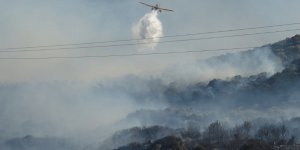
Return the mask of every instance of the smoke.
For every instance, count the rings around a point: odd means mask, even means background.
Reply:
[[[285,121],[300,116],[299,105],[300,59],[287,66],[282,66],[282,60],[268,47],[242,52],[223,55],[205,60],[200,60],[181,67],[170,68],[167,75],[146,77],[131,75],[91,83],[77,82],[60,82],[24,83],[8,84],[0,83],[0,149],[14,150],[41,149],[42,145],[54,149],[74,149],[73,147],[80,149],[95,149],[89,146],[98,148],[98,144],[102,141],[109,146],[116,146],[104,140],[111,136],[115,131],[136,126],[144,126],[159,125],[171,128],[188,128],[191,124],[203,129],[211,123],[217,120],[224,122],[229,126],[233,126],[247,120],[262,120],[266,122],[272,121],[276,122]],[[184,82],[187,86],[176,86]],[[77,143],[85,148],[78,148]],[[280,56],[286,53],[281,52]],[[26,148],[29,144],[30,148]]]
[[[168,68],[162,73],[169,81],[168,82],[178,81],[179,82],[184,82],[181,84],[188,84],[203,81],[203,82],[212,80],[213,79],[226,79],[231,78],[237,75],[246,76],[244,77],[258,74],[264,72],[269,76],[274,74],[283,70],[283,66],[281,61],[272,51],[268,46],[263,48],[258,48],[253,50],[237,53],[229,53],[224,55],[218,56],[203,60],[194,61],[183,64],[177,64]]]
[[[143,40],[137,42],[140,43],[146,43],[141,46],[145,48],[150,48],[154,49],[157,45],[160,39],[158,38],[161,37],[163,34],[163,29],[162,24],[158,18],[158,11],[155,11],[155,10],[151,12],[146,14],[135,24],[134,24],[132,29],[133,31],[133,36],[138,39],[142,39]]]

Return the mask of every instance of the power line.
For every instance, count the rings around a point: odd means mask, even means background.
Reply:
[[[180,42],[195,41],[203,40],[216,39],[226,38],[237,37],[247,36],[256,35],[267,34],[278,33],[294,31],[299,31],[300,29],[290,29],[286,30],[280,30],[274,31],[260,32],[252,33],[240,34],[230,35],[220,36],[216,36],[197,38],[184,39],[174,40],[165,41],[155,42],[147,42],[131,43],[121,44],[103,45],[89,46],[71,47],[54,48],[42,49],[26,49],[8,50],[4,50],[0,51],[0,53],[4,53],[10,52],[8,53],[15,52],[20,52],[45,51],[49,51],[68,50],[80,49],[93,48],[102,48],[113,47],[126,46],[141,45],[148,44],[161,43],[159,44],[168,43]]]
[[[54,47],[73,46],[83,45],[98,44],[102,44],[111,43],[122,42],[137,41],[151,39],[155,39],[153,38],[147,38],[143,39],[130,39],[112,40],[104,41],[86,42],[77,43],[61,44],[46,45],[32,46],[14,47],[4,48],[0,48],[0,50],[8,50],[25,49],[44,48],[50,47]],[[286,24],[272,25],[264,26],[250,27],[246,28],[242,28],[223,30],[213,31],[205,32],[193,33],[181,34],[171,35],[156,37],[157,38],[162,38],[179,37],[190,36],[201,35],[219,33],[229,32],[238,31],[243,31],[248,30],[261,29],[270,28],[287,26],[300,25],[300,23],[290,23]]]
[[[54,59],[75,59],[94,58],[100,58],[119,57],[123,57],[140,56],[159,55],[177,54],[194,53],[213,52],[220,51],[224,51],[243,50],[247,50],[256,48],[258,47],[242,47],[238,48],[232,48],[214,49],[195,50],[191,51],[182,51],[164,52],[160,52],[144,53],[140,53],[122,54],[104,55],[94,55],[76,56],[62,56],[44,57],[0,57],[0,60],[35,60]]]

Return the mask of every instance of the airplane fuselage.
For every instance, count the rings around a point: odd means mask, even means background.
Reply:
[[[157,11],[161,12],[161,10],[158,4],[157,3],[154,7],[153,6],[151,10],[159,10]]]
[[[151,8],[151,10],[155,10],[160,12],[165,11],[169,11],[174,12],[174,11],[170,9],[162,8],[157,4],[156,5],[152,5],[141,2],[138,3],[140,3],[147,6]]]

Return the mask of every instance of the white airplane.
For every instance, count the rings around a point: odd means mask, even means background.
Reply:
[[[163,8],[159,7],[159,5],[158,4],[154,5],[147,4],[142,2],[138,2],[149,7],[151,7],[151,10],[158,10],[160,12],[165,11],[169,11],[174,12],[174,10]]]

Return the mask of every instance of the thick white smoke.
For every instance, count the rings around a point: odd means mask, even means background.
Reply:
[[[158,11],[153,10],[153,11],[144,15],[137,23],[133,25],[132,32],[133,30],[133,36],[138,39],[143,39],[138,41],[140,42],[138,43],[146,43],[141,45],[141,46],[146,48],[150,48],[154,49],[157,45],[160,39],[158,38],[161,37],[163,34],[163,29],[162,24],[158,18]]]

